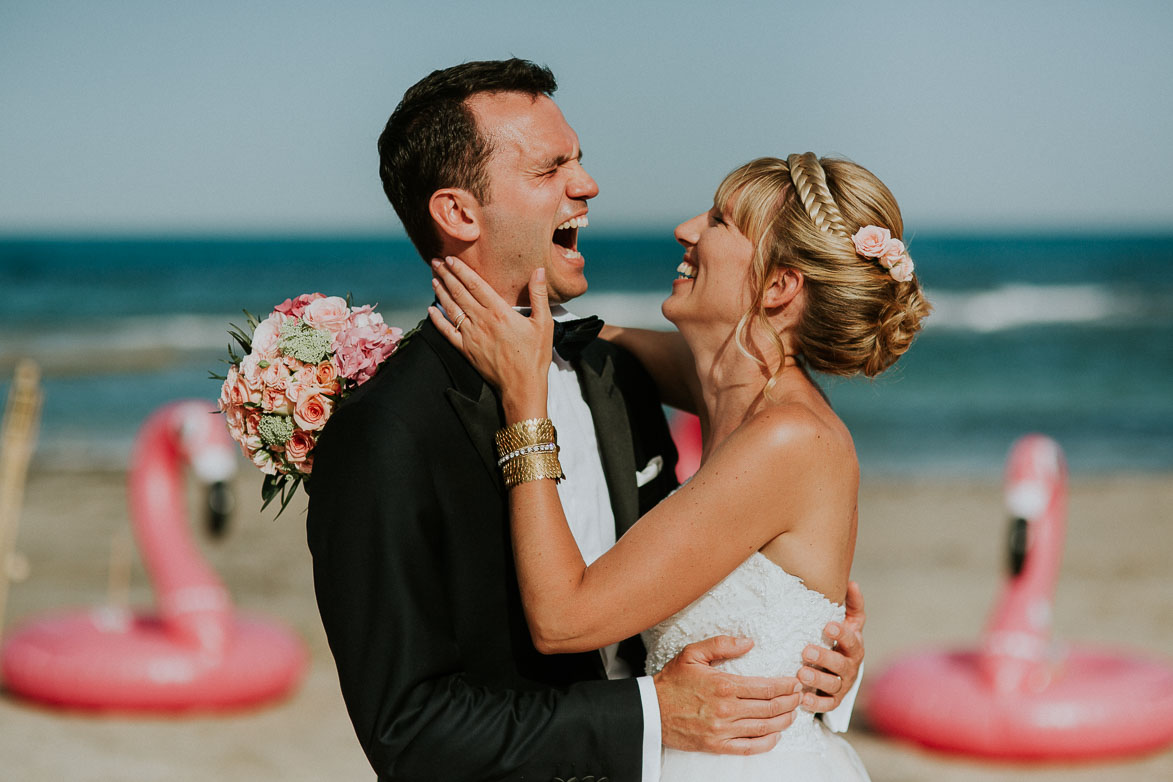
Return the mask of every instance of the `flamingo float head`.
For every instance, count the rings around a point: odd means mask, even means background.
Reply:
[[[213,536],[221,537],[227,529],[228,520],[235,506],[235,496],[232,490],[231,480],[236,474],[238,462],[236,455],[239,450],[226,434],[220,415],[207,415],[207,410],[201,405],[193,405],[191,410],[182,410],[178,420],[178,447],[182,459],[187,462],[195,478],[207,487],[207,506],[206,527]]]
[[[1053,598],[1061,561],[1066,515],[1066,466],[1062,451],[1054,440],[1039,434],[1030,434],[1019,439],[1012,447],[1005,469],[1005,502],[1012,519],[1009,542],[1010,556],[1010,574],[986,628],[979,665],[988,683],[998,692],[1042,689],[1051,681],[1056,661],[1051,639]]]

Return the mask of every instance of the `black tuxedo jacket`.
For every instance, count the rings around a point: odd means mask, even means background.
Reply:
[[[347,706],[360,741],[380,780],[604,779],[639,780],[642,761],[642,710],[635,680],[606,681],[599,653],[544,656],[533,648],[522,609],[511,552],[506,495],[494,453],[493,433],[503,425],[498,396],[460,354],[426,320],[377,373],[335,410],[316,446],[307,525],[317,600]],[[675,487],[676,456],[652,380],[630,354],[599,339],[584,351],[578,369],[585,400],[592,410],[619,535]],[[663,457],[663,471],[649,483],[637,488],[635,473],[656,456]],[[619,651],[641,671],[642,648],[635,639]]]

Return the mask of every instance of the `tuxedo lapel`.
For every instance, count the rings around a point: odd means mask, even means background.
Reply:
[[[591,410],[618,535],[623,535],[639,517],[638,495],[635,477],[636,468],[632,448],[632,431],[624,399],[614,380],[614,365],[610,355],[592,345],[583,354],[579,367],[579,374],[584,398]]]
[[[452,385],[445,390],[445,395],[465,429],[473,446],[493,479],[500,479],[494,445],[495,432],[502,426],[497,396],[489,385],[470,364],[428,321],[420,327],[419,335],[431,345],[447,369]]]
[[[494,449],[494,438],[496,430],[500,427],[497,411],[497,400],[487,384],[484,384],[478,397],[474,399],[454,388],[446,389],[446,395],[465,428],[487,470],[495,477],[499,476]]]

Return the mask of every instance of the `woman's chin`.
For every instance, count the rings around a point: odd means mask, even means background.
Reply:
[[[678,278],[673,281],[673,287],[671,292],[661,306],[661,311],[665,318],[671,322],[676,323],[676,319],[681,310],[685,306],[684,302],[687,292],[692,288],[692,280],[685,278]]]
[[[677,296],[671,295],[661,304],[661,312],[664,318],[678,327],[677,318],[678,306]]]

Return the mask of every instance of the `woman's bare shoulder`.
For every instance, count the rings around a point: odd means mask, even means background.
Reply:
[[[776,457],[791,457],[808,459],[822,455],[833,458],[854,457],[854,446],[847,426],[823,403],[798,394],[780,400],[767,406],[753,416],[744,427],[747,437],[753,445]]]

